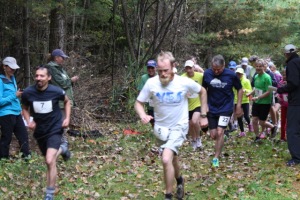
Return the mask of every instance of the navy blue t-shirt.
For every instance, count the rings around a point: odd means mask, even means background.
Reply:
[[[43,91],[37,90],[35,84],[25,89],[22,95],[22,104],[30,107],[30,111],[36,124],[36,128],[34,133],[35,137],[38,136],[49,136],[55,133],[56,134],[62,130],[62,125],[63,119],[60,107],[59,106],[59,100],[65,100],[65,91],[60,88],[56,86],[49,84],[47,88]]]
[[[217,115],[225,113],[233,113],[234,99],[233,87],[237,90],[241,89],[242,87],[240,80],[233,71],[229,70],[230,69],[225,68],[223,72],[219,75],[217,76],[213,73],[212,69],[207,69],[204,73],[202,86],[207,89],[208,98],[208,102],[209,112],[213,114]]]

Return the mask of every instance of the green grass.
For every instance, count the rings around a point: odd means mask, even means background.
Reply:
[[[70,148],[73,154],[72,159],[65,163],[60,157],[58,161],[58,174],[57,183],[59,191],[54,199],[164,199],[163,171],[160,159],[155,152],[156,148],[156,140],[151,133],[151,127],[131,124],[118,124],[116,129],[102,137],[95,139],[70,138]],[[193,151],[187,140],[180,150],[180,158],[183,175],[186,181],[186,199],[192,200],[205,199],[268,199],[276,200],[300,198],[300,179],[299,166],[291,168],[285,166],[285,161],[289,159],[289,154],[286,143],[277,143],[265,139],[261,144],[253,143],[253,134],[249,133],[245,138],[235,138],[236,133],[231,133],[232,137],[226,142],[220,162],[220,168],[216,169],[212,168],[210,163],[214,152],[214,141],[203,135],[204,150]],[[34,152],[32,159],[27,163],[20,158],[0,161],[0,199],[42,199],[44,195],[44,189],[46,185],[46,167],[42,156]],[[131,127],[143,134],[126,136],[121,131],[126,127]]]

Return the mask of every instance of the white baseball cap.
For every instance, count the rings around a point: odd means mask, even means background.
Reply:
[[[7,65],[8,66],[12,69],[19,69],[20,68],[17,64],[17,62],[15,58],[13,57],[7,57],[2,61],[3,65]]]
[[[194,62],[191,60],[187,60],[185,63],[184,67],[190,66],[188,67],[194,67]]]
[[[293,44],[289,44],[284,47],[284,52],[287,53],[291,53],[296,52],[297,49]]]
[[[241,63],[241,65],[248,65],[248,58],[247,57],[243,57]]]

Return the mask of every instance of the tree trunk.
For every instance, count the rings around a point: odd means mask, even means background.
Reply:
[[[57,2],[59,3],[58,6],[50,11],[50,25],[49,44],[49,50],[50,52],[55,49],[59,48],[64,50],[65,48],[65,37],[66,33],[65,22],[64,9],[62,5],[63,4],[63,0],[58,0]]]
[[[59,9],[55,8],[50,11],[50,26],[49,43],[49,52],[57,48],[59,48],[59,42],[58,25],[58,10]]]
[[[136,61],[136,58],[133,43],[132,45],[132,41],[129,26],[128,28],[129,19],[128,21],[127,9],[126,11],[127,7],[127,3],[126,0],[122,0],[121,3],[122,1],[123,21],[124,19],[123,25],[124,23],[124,29],[125,31],[128,44],[129,51],[131,56],[134,61]]]
[[[25,3],[25,5],[23,7],[23,28],[24,26],[23,35],[23,43],[24,47],[23,48],[24,66],[24,87],[26,87],[30,85],[30,67],[29,50],[29,25],[28,8],[28,0],[26,0]]]

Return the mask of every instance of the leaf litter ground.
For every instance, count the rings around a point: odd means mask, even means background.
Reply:
[[[71,160],[65,164],[60,157],[58,163],[58,174],[56,199],[163,199],[164,189],[162,164],[157,152],[156,140],[151,133],[151,127],[138,124],[119,124],[104,122],[98,124],[101,128],[102,137],[75,137],[69,136],[70,146],[73,156]],[[214,143],[208,136],[202,135],[203,150],[193,151],[187,139],[180,151],[180,158],[182,173],[186,181],[186,199],[300,199],[300,179],[299,166],[289,168],[284,165],[289,156],[287,144],[267,139],[259,143],[254,143],[252,132],[243,138],[236,137],[237,133],[233,132],[230,138],[226,141],[220,161],[220,167],[216,169],[211,167],[211,163],[214,153]],[[12,152],[16,154],[14,159],[0,162],[1,169],[0,176],[0,199],[42,199],[46,180],[45,174],[46,168],[34,141],[31,136],[31,145],[33,149],[33,157],[28,163],[17,157],[17,146],[14,141]],[[137,130],[141,134],[125,135],[124,130]]]

